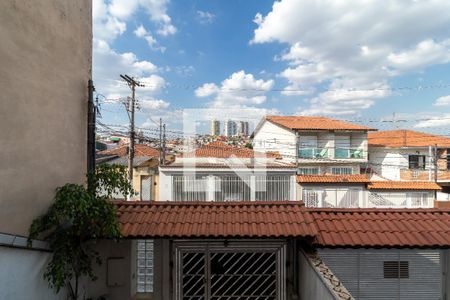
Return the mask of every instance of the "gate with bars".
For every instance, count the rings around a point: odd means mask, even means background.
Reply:
[[[175,294],[175,299],[182,300],[285,300],[285,247],[284,243],[261,241],[259,242],[182,242],[176,243]]]

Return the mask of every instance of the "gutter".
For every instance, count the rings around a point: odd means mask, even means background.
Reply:
[[[23,236],[7,234],[5,233],[0,233],[0,246],[30,250],[34,250],[50,252],[50,249],[48,243],[43,241],[37,240],[32,240],[32,245],[28,248],[27,243],[28,238]]]

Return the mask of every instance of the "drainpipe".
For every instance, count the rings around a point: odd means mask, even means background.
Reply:
[[[95,122],[96,124],[95,108],[93,98],[93,93],[95,89],[93,83],[92,79],[89,79],[88,84],[88,107],[87,130],[87,169],[88,173],[94,172],[95,168]],[[89,179],[88,186],[90,187],[92,183],[91,183]]]

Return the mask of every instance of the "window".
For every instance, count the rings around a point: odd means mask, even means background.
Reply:
[[[242,178],[238,176],[230,175],[223,175],[219,176],[214,176],[214,181],[215,199],[209,199],[207,200],[224,201],[247,201],[251,200],[250,177],[248,176]]]
[[[418,192],[415,192],[411,193],[407,193],[408,206],[411,207],[429,207],[429,201],[428,197],[429,195],[428,193]]]
[[[335,175],[349,175],[353,174],[353,168],[351,167],[332,167],[332,174]]]
[[[425,169],[425,155],[409,155],[409,169]]]
[[[172,199],[175,201],[206,201],[207,181],[207,176],[180,176],[176,175],[178,176],[173,176],[173,192]]]
[[[383,264],[383,268],[384,278],[389,279],[409,278],[409,262],[407,261],[384,261]]]
[[[288,175],[270,175],[266,176],[255,176],[255,200],[260,201],[273,201],[280,200],[285,201],[292,200],[291,195],[290,197],[291,177]]]
[[[300,168],[297,170],[297,174],[300,175],[318,175],[319,173],[319,168]]]
[[[137,293],[146,293],[153,292],[154,272],[154,264],[153,259],[154,257],[153,240],[138,240],[137,243]]]

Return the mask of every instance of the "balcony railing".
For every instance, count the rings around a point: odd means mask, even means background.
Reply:
[[[348,159],[352,158],[356,159],[360,159],[364,158],[364,156],[363,149],[356,149],[340,148],[336,148],[335,151],[335,158],[338,159]]]
[[[300,148],[299,151],[299,158],[307,159],[320,158],[328,158],[328,149],[326,148]]]

